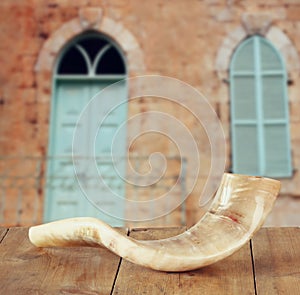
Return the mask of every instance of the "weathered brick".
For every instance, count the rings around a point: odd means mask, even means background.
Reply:
[[[287,19],[291,21],[299,21],[300,19],[300,3],[298,2],[297,4],[299,5],[291,5],[287,7]]]
[[[109,37],[119,45],[125,56],[129,76],[148,74],[167,75],[181,80],[190,84],[206,95],[209,102],[218,113],[224,128],[227,147],[227,170],[230,166],[230,100],[229,85],[221,81],[228,78],[228,71],[232,54],[240,42],[253,33],[263,33],[282,54],[286,62],[290,79],[289,94],[293,164],[296,170],[300,164],[299,117],[299,61],[300,43],[298,38],[300,14],[299,0],[242,1],[226,3],[220,0],[188,1],[189,10],[186,1],[139,1],[112,0],[108,3],[95,0],[73,0],[17,1],[2,0],[0,6],[1,13],[0,26],[0,80],[1,84],[0,107],[0,131],[1,153],[7,155],[46,155],[49,138],[50,105],[52,99],[52,89],[53,67],[62,48],[74,37],[91,28]],[[188,110],[164,102],[158,99],[141,99],[129,103],[129,118],[136,114],[158,111],[172,115],[183,123],[191,133],[204,158],[201,164],[201,173],[200,178],[187,202],[187,221],[190,225],[197,221],[204,211],[196,207],[205,180],[204,176],[210,165],[210,153],[205,132],[191,113],[201,102],[196,100]],[[24,223],[42,221],[43,203],[43,192],[36,197],[33,192],[24,192],[24,201],[21,206],[23,211],[17,211],[17,200],[15,192],[11,192],[12,200],[5,213],[7,223]],[[179,155],[178,147],[164,135],[139,136],[130,146],[130,153],[147,155],[152,152],[161,151],[168,155]],[[128,123],[128,140],[142,130],[158,127],[171,128],[167,123],[160,125],[146,117],[138,124]],[[291,179],[283,180],[283,193],[291,195],[299,196],[300,184],[299,172]],[[197,165],[195,161],[188,170],[186,180],[188,185],[192,184]],[[244,28],[242,23],[243,14],[253,15]],[[171,171],[176,172],[178,167],[176,163],[169,163]],[[130,93],[142,93],[143,89],[137,86],[138,89],[130,89]],[[174,211],[173,221],[178,222],[180,214]],[[209,114],[203,114],[203,118],[209,123]],[[214,139],[216,145],[225,143],[219,139]],[[150,195],[145,191],[142,198],[147,199]],[[164,89],[166,95],[171,95],[172,91]],[[183,137],[177,139],[179,144],[185,141]],[[282,206],[282,211],[291,210],[286,206]],[[146,207],[142,213],[150,213]],[[167,218],[162,218],[160,222],[167,222]],[[183,97],[181,102],[186,102],[187,97]],[[33,205],[38,202],[38,209]],[[36,213],[38,218],[32,219]]]

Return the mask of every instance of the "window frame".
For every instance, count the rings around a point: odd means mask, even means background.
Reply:
[[[285,63],[279,51],[267,39],[257,35],[254,35],[241,42],[234,52],[231,59],[229,72],[230,82],[230,103],[231,123],[232,171],[235,173],[239,173],[240,167],[237,167],[237,151],[236,144],[237,140],[236,130],[236,126],[248,126],[252,125],[257,127],[256,133],[258,156],[258,172],[252,173],[261,176],[269,176],[277,178],[287,178],[292,176],[291,147],[288,97],[287,88],[287,73]],[[283,174],[273,173],[266,173],[266,155],[265,132],[266,126],[276,125],[285,126],[285,141],[287,145],[287,173]],[[273,76],[271,75],[278,75],[282,76],[282,84],[284,111],[284,116],[279,119],[265,119],[263,112],[264,97],[263,96],[263,77]],[[254,80],[255,94],[255,119],[237,119],[235,106],[236,100],[234,91],[236,83],[235,77],[252,76]],[[240,71],[235,69],[235,62],[239,55],[247,44],[253,41],[253,56],[254,68],[250,71]],[[280,70],[266,70],[262,69],[262,65],[260,53],[261,42],[266,43],[277,57],[280,63]]]
[[[128,75],[127,62],[125,55],[121,50],[119,45],[115,41],[103,34],[93,31],[85,32],[74,38],[70,41],[62,49],[59,53],[58,53],[53,72],[53,81],[62,80],[79,80],[83,79],[90,80],[119,80],[126,79]],[[78,42],[91,37],[95,37],[106,41],[109,43],[103,47],[109,46],[108,50],[112,47],[117,50],[118,53],[124,64],[124,68],[125,70],[124,74],[97,74],[96,72],[97,66],[101,60],[101,58],[106,52],[105,48],[101,49],[102,53],[98,60],[92,64],[91,64],[86,52],[82,46],[77,44]],[[80,51],[86,63],[88,74],[59,74],[58,71],[60,65],[65,55],[70,48],[75,46],[78,50],[78,47],[81,47]],[[98,51],[97,55],[100,53]]]

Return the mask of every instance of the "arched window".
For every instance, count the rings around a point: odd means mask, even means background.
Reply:
[[[107,161],[106,156],[110,153],[114,134],[127,118],[127,106],[125,102],[127,98],[126,69],[126,63],[121,51],[115,43],[105,36],[95,32],[88,32],[79,36],[66,45],[58,57],[53,77],[53,89],[51,105],[51,112],[50,133],[48,153],[49,159],[47,170],[47,177],[49,184],[46,191],[45,212],[44,217],[45,221],[85,215],[98,217],[115,226],[123,226],[122,222],[107,215],[101,215],[99,211],[87,201],[76,182],[72,158],[72,141],[75,128],[85,128],[86,139],[81,143],[79,156],[85,158],[95,157],[103,178],[107,180],[107,185],[113,186],[120,196],[126,194],[123,182],[117,174],[111,161]],[[107,212],[111,212],[115,216],[121,216],[124,209],[124,203],[111,198],[110,194],[101,193],[101,198],[97,204]],[[89,112],[87,126],[76,126],[81,113],[90,100],[104,88],[119,81],[104,98],[98,99]],[[102,122],[103,110],[108,99],[119,105]],[[118,149],[120,159],[125,155],[126,135],[119,132]],[[89,171],[85,171],[83,177],[90,182],[98,181],[94,175],[90,175]],[[96,132],[95,127],[100,119],[102,127]],[[91,147],[94,147],[95,154],[91,154]],[[98,190],[95,194],[100,195]]]
[[[234,173],[239,173],[275,177],[288,177],[292,175],[290,148],[289,121],[289,117],[287,91],[287,79],[285,66],[280,54],[268,40],[259,36],[252,36],[241,43],[234,53],[231,61],[230,70],[231,117],[232,155],[232,169]]]
[[[84,38],[80,38],[69,46],[62,55],[61,61],[57,64],[57,72],[58,78],[62,75],[86,75],[93,77],[104,75],[125,75],[126,71],[124,61],[120,53],[114,44],[106,39],[96,34],[89,34],[89,36]]]

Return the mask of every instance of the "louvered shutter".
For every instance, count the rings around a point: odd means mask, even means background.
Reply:
[[[244,41],[237,49],[232,58],[230,70],[231,114],[232,154],[232,169],[234,173],[238,173],[276,177],[290,177],[292,171],[291,166],[288,109],[286,82],[286,72],[281,57],[275,48],[264,38],[258,36],[254,36]]]

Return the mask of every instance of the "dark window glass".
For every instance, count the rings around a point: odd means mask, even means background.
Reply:
[[[58,69],[58,74],[88,74],[87,66],[85,61],[82,55],[78,50],[76,47],[71,47],[64,55],[61,62],[60,63]]]
[[[92,66],[95,61],[96,56],[109,44],[110,48],[101,56],[100,60],[96,66],[96,74],[125,74],[125,66],[122,58],[119,52],[107,40],[93,36],[91,36],[79,41],[78,41],[77,45],[75,44],[65,52],[59,65],[57,73],[62,75],[67,74],[72,74],[85,75],[89,74],[88,69],[87,63],[84,57],[80,51],[76,46],[81,46],[88,56],[89,59]]]
[[[89,37],[77,43],[80,45],[86,50],[90,58],[91,62],[92,64],[96,56],[104,46],[108,44],[108,43],[106,40],[98,38],[93,37]]]
[[[96,70],[96,74],[125,74],[125,66],[123,61],[119,53],[116,49],[112,47],[103,55],[98,64]]]

